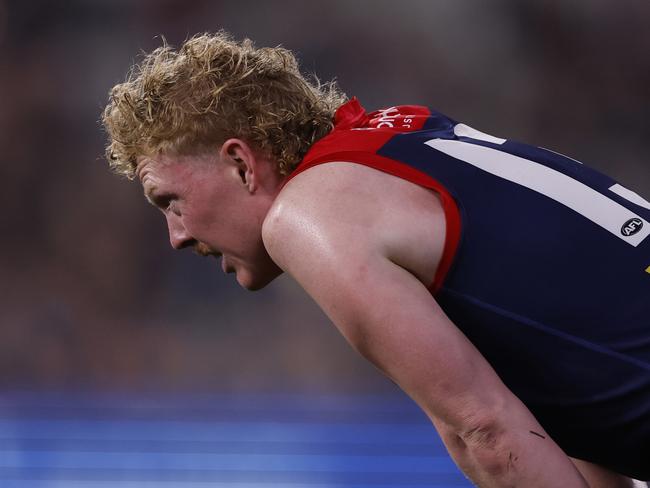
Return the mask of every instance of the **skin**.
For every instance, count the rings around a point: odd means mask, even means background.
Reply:
[[[503,384],[489,364],[442,311],[426,287],[432,282],[444,245],[445,217],[436,194],[406,181],[357,164],[340,162],[318,165],[289,181],[276,174],[274,162],[238,139],[229,139],[213,154],[180,157],[176,156],[142,157],[136,170],[148,199],[162,211],[167,221],[171,245],[176,249],[192,248],[201,255],[222,257],[222,270],[235,273],[240,285],[250,290],[260,289],[284,271],[294,277],[328,315],[351,345],[412,397],[428,415],[458,466],[480,487],[556,487],[561,479],[562,487],[633,487],[631,480],[603,468],[567,457],[522,403]]]
[[[246,165],[244,161],[264,161],[249,146],[237,140],[227,140],[216,154],[204,154],[197,156],[162,156],[140,158],[136,171],[148,200],[164,214],[168,226],[170,243],[174,249],[192,248],[197,253],[206,256],[222,257],[222,270],[227,273],[236,273],[237,280],[241,286],[250,290],[256,290],[265,286],[282,272],[265,251],[261,236],[262,224],[268,210],[279,190],[282,179],[276,175],[271,164]]]

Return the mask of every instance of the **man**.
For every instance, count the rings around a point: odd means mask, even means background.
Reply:
[[[107,154],[114,171],[141,180],[146,197],[164,213],[174,249],[192,248],[202,255],[221,257],[224,272],[234,272],[241,286],[259,290],[284,271],[294,277],[326,312],[352,346],[404,389],[429,416],[459,467],[480,487],[632,487],[632,478],[650,479],[650,237],[650,203],[610,179],[556,153],[490,136],[420,106],[399,106],[368,114],[355,99],[347,102],[334,85],[315,86],[301,76],[294,55],[283,49],[256,49],[250,41],[238,43],[221,33],[194,37],[177,51],[165,46],[149,54],[124,83],[114,87],[102,118],[110,138]]]

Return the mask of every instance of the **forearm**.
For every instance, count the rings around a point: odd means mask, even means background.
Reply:
[[[417,347],[395,356],[378,351],[379,348],[358,348],[360,352],[402,388],[425,412],[434,423],[454,460],[465,474],[481,488],[525,487],[530,488],[589,488],[588,484],[568,457],[547,433],[524,404],[503,384],[487,362],[479,355],[453,354],[457,357],[463,357],[462,371],[449,368],[428,366],[428,357],[420,364],[412,360],[417,354]],[[409,357],[409,362],[401,361],[405,357]]]
[[[442,311],[425,286],[409,271],[384,256],[385,248],[378,249],[362,239],[343,240],[320,235],[319,239],[299,248],[299,260],[287,254],[286,240],[277,240],[283,245],[275,247],[274,240],[267,236],[265,242],[276,263],[295,277],[324,310],[354,348],[403,388],[432,418],[439,419],[453,433],[445,439],[450,451],[463,470],[483,487],[546,487],[589,488],[567,457],[544,432],[531,414],[506,387],[483,356]],[[304,215],[300,214],[289,222],[302,222]],[[530,430],[539,432],[545,439],[532,435]]]
[[[378,353],[374,347],[371,354],[367,349],[361,349],[362,353],[376,365],[416,401],[434,423],[454,460],[465,474],[481,488],[525,487],[530,488],[589,488],[588,484],[564,452],[546,432],[526,406],[503,384],[487,362],[479,355],[453,354],[458,358],[463,357],[462,365],[463,371],[431,367],[426,357],[421,365],[412,360],[417,353],[417,349],[394,356]],[[401,361],[405,357],[409,357],[409,362]]]
[[[568,488],[588,488],[589,486],[568,457],[547,434],[528,411],[513,411],[501,420],[496,419],[480,421],[475,423],[470,420],[464,428],[452,427],[433,418],[433,421],[452,457],[463,472],[480,488],[505,487],[548,488],[560,486]]]
[[[354,344],[361,353],[394,381],[418,403],[444,435],[443,439],[456,463],[480,488],[503,487],[549,488],[589,488],[587,483],[565,453],[544,430],[531,412],[503,383],[491,366],[474,346],[445,317],[439,316],[440,322],[431,326],[439,328],[439,335],[432,338],[425,327],[420,328],[415,318],[411,322],[408,335],[396,334],[399,329],[390,323],[381,331],[377,325],[372,331],[372,335],[361,334],[362,340]]]
[[[569,458],[546,432],[528,409],[502,382],[481,356],[467,357],[463,363],[464,372],[437,369],[426,364],[420,365],[412,360],[417,353],[416,349],[392,357],[373,348],[356,347],[360,352],[396,383],[416,401],[434,423],[454,460],[462,471],[480,488],[524,487],[529,488],[589,488],[588,484]],[[405,357],[409,357],[409,362],[401,361]]]

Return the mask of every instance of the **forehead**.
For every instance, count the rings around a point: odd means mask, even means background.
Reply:
[[[150,156],[138,156],[135,172],[140,181],[143,183],[149,178],[164,174],[168,172],[173,171],[174,167],[178,165],[174,158],[163,156],[158,156],[154,157]]]
[[[161,155],[154,157],[143,156],[137,159],[136,174],[143,185],[154,184],[179,182],[191,177],[198,171],[204,168],[205,158],[199,157],[177,157]]]
[[[145,195],[150,196],[153,192],[172,193],[181,192],[197,185],[202,181],[207,184],[208,180],[212,186],[217,183],[220,164],[215,164],[214,158],[202,156],[158,156],[154,157],[143,157],[138,159],[136,173],[143,187]]]

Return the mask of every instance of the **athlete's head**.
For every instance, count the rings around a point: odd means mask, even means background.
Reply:
[[[240,285],[253,290],[262,287],[280,273],[265,251],[261,237],[262,223],[286,175],[296,166],[311,145],[331,129],[334,111],[346,100],[333,83],[322,85],[308,80],[299,72],[296,59],[290,51],[280,48],[255,48],[251,41],[235,42],[225,32],[192,37],[176,50],[166,45],[145,56],[141,63],[133,67],[127,80],[111,89],[109,102],[103,113],[103,122],[109,137],[106,155],[113,170],[130,178],[139,177],[149,200],[162,210],[166,218],[172,246],[177,249],[189,247],[204,255],[223,255],[222,267],[226,272],[235,271]]]
[[[312,82],[300,73],[296,59],[290,51],[282,48],[256,48],[249,39],[237,43],[225,32],[194,36],[177,50],[165,45],[146,55],[141,62],[133,67],[126,81],[115,86],[110,92],[109,102],[103,113],[103,122],[109,137],[106,153],[111,167],[117,172],[133,179],[138,157],[162,154],[189,155],[213,150],[229,138],[238,137],[273,158],[281,175],[290,173],[311,145],[331,129],[334,111],[346,100],[334,83],[320,84],[316,79]]]

